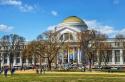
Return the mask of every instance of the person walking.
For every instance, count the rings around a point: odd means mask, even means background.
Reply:
[[[37,66],[36,69],[36,73],[39,74],[39,71]]]
[[[43,70],[42,66],[40,69],[40,74],[42,74]]]
[[[6,65],[4,68],[4,73],[5,77],[7,77],[8,69],[8,67]]]
[[[43,73],[44,75],[46,70],[44,64],[43,66]]]
[[[13,66],[11,70],[11,75],[13,75],[15,71],[15,68]]]
[[[2,74],[3,70],[4,69],[0,68],[0,76]]]

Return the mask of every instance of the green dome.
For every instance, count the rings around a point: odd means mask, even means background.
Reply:
[[[73,22],[85,24],[83,20],[76,16],[70,16],[66,18],[65,18],[63,22],[64,23],[69,23]]]

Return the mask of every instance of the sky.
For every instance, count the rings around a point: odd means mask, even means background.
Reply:
[[[17,34],[26,38],[26,40],[33,40],[41,33],[51,29],[56,25],[62,22],[66,17],[71,16],[77,16],[85,21],[89,28],[95,29],[101,32],[106,34],[110,37],[114,37],[117,34],[124,34],[125,36],[125,0],[0,0],[0,37],[4,36],[2,35],[10,34],[12,33]]]

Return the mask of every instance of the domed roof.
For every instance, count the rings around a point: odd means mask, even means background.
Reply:
[[[83,20],[76,16],[70,16],[66,18],[65,18],[63,22],[64,23],[71,23],[72,22],[81,23],[85,24]]]

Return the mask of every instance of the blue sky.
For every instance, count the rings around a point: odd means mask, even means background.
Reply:
[[[36,38],[39,34],[49,29],[53,28],[53,26],[58,24],[63,21],[64,18],[74,15],[79,17],[85,21],[88,24],[89,28],[97,29],[98,30],[109,35],[109,37],[113,37],[115,34],[119,33],[124,34],[125,30],[125,0],[0,0],[0,37],[6,34],[15,33],[25,37],[28,40],[32,40]]]

